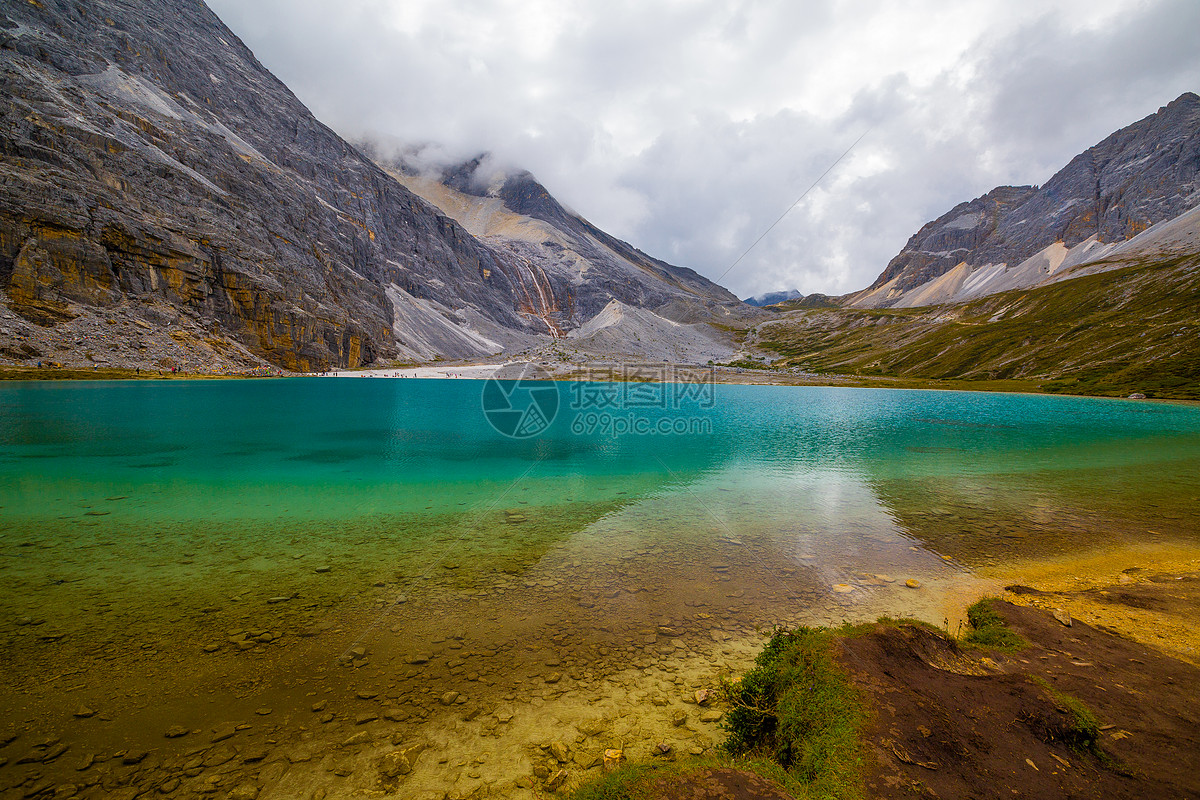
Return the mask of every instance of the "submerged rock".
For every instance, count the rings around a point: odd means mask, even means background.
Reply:
[[[210,740],[213,743],[217,743],[233,737],[237,732],[237,726],[231,722],[220,726],[214,729],[213,734]]]
[[[549,752],[559,764],[565,764],[570,758],[570,749],[565,743],[557,741],[550,744],[548,747]]]

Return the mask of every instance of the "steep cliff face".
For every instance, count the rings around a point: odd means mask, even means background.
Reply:
[[[53,325],[70,316],[72,303],[94,308],[131,301],[169,304],[206,329],[216,328],[260,357],[292,370],[355,365],[397,354],[394,297],[421,298],[450,309],[469,307],[486,321],[518,332],[535,327],[518,309],[514,267],[412,194],[313,117],[285,86],[273,77],[200,0],[88,1],[42,0],[4,5],[0,20],[0,284],[14,310],[38,324]]]
[[[1041,187],[1001,187],[958,207],[922,228],[895,257],[871,287],[848,300],[852,306],[912,305],[958,299],[963,287],[989,282],[996,292],[1048,278],[1064,261],[1080,263],[1103,252],[1101,246],[1124,242],[1156,224],[1177,218],[1200,203],[1200,97],[1188,92],[1155,113],[1115,133],[1078,156]],[[1000,274],[1021,268],[1022,276]]]
[[[1014,209],[1025,203],[1037,190],[1031,186],[1003,186],[973,200],[959,204],[946,214],[922,227],[908,242],[900,254],[893,258],[871,288],[876,288],[893,281],[896,289],[902,291],[916,287],[948,271],[986,245],[1003,219]]]
[[[1200,96],[1188,92],[1150,116],[1116,132],[1072,160],[1025,203],[1004,217],[995,234],[974,254],[971,263],[1016,263],[1058,241],[1070,248],[1093,236],[1106,243],[1123,241],[1162,221],[1174,218],[1200,203]]]

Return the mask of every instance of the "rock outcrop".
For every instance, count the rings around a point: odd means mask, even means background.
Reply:
[[[909,241],[899,255],[893,258],[871,288],[877,288],[890,283],[895,290],[904,291],[917,287],[947,272],[958,264],[974,257],[977,252],[988,247],[1000,224],[1014,208],[1019,208],[1037,192],[1033,186],[1000,186],[977,199],[959,204],[946,214],[922,227]]]
[[[1064,260],[1077,264],[1102,254],[1096,246],[1124,242],[1156,224],[1177,218],[1200,204],[1200,96],[1187,92],[1154,114],[1116,132],[1078,156],[1042,186],[1000,187],[976,199],[958,206],[918,231],[869,288],[847,299],[849,305],[863,307],[924,304],[968,298],[959,292],[964,284],[990,282],[996,291],[1034,284],[1059,268]],[[998,274],[1027,264],[1026,275],[1015,281]],[[937,287],[932,284],[956,269],[961,273]],[[1032,264],[1034,257],[1041,257],[1047,264]]]

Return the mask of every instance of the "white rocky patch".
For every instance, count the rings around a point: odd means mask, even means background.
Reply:
[[[1171,220],[1158,223],[1124,242],[1104,244],[1095,235],[1069,248],[1061,242],[1055,242],[1016,265],[990,264],[971,267],[963,263],[941,276],[899,294],[878,290],[855,299],[854,307],[886,306],[904,308],[963,302],[1006,291],[1029,288],[1129,266],[1148,259],[1200,253],[1200,207],[1196,207]]]
[[[569,332],[562,346],[588,357],[608,360],[626,358],[659,362],[702,364],[708,361],[728,361],[734,356],[735,348],[711,327],[703,323],[691,324],[678,323],[647,310],[626,305],[614,299],[592,318],[577,329]]]
[[[982,222],[983,218],[981,214],[974,212],[967,212],[957,217],[944,225],[945,228],[959,230],[967,230],[975,228]]]
[[[400,349],[401,357],[421,361],[429,361],[439,357],[458,359],[495,355],[503,349],[501,345],[451,318],[451,312],[440,304],[430,300],[416,298],[394,284],[390,284],[385,291],[393,306],[393,334]]]
[[[118,100],[147,109],[159,115],[178,120],[193,116],[168,95],[152,85],[135,76],[131,76],[115,65],[110,65],[104,72],[90,75],[82,75],[75,78],[78,82],[112,99]]]

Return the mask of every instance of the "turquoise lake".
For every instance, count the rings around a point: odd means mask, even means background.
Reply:
[[[72,739],[77,750],[120,741],[166,749],[161,731],[176,721],[199,729],[268,712],[242,736],[270,749],[288,732],[308,738],[314,691],[344,706],[319,730],[353,733],[357,716],[383,702],[393,713],[362,724],[429,733],[448,690],[472,725],[498,703],[566,702],[572,691],[601,693],[600,682],[630,665],[648,675],[667,662],[741,663],[731,644],[781,623],[834,623],[891,613],[948,625],[960,596],[980,585],[977,575],[1015,562],[1129,546],[1200,547],[1200,406],[1010,394],[718,385],[706,396],[677,396],[670,387],[553,384],[559,401],[550,427],[524,439],[499,434],[484,412],[481,380],[304,378],[246,381],[38,382],[0,384],[0,669],[0,724],[45,728]],[[610,427],[640,421],[667,432],[614,434]],[[282,782],[316,762],[294,760],[276,779]],[[80,704],[102,713],[71,721]],[[564,674],[543,686],[546,663]],[[449,780],[446,761],[427,780]]]

